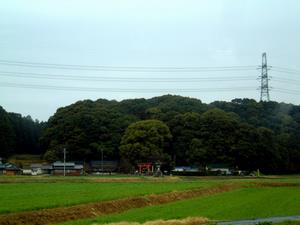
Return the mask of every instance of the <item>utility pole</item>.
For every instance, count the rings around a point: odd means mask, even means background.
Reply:
[[[101,148],[101,166],[102,176],[103,174],[103,148]]]
[[[66,148],[63,149],[64,157],[64,177],[66,174]]]
[[[260,88],[261,92],[260,97],[260,101],[268,101],[270,100],[269,93],[269,89],[268,80],[269,82],[268,73],[267,58],[266,53],[263,53],[262,56],[261,77],[260,75],[261,80],[261,84]]]

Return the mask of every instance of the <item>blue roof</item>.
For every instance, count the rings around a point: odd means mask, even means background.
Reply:
[[[9,163],[5,163],[4,166],[5,169],[10,170],[19,170],[19,169],[15,164]]]

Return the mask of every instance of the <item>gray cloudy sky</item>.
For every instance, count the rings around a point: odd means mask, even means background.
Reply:
[[[267,52],[268,64],[275,67],[269,71],[272,100],[299,104],[300,64],[300,0],[142,0],[42,0],[1,0],[0,5],[0,105],[8,111],[18,112],[42,120],[47,120],[59,107],[68,105],[78,100],[103,98],[121,100],[127,98],[151,97],[169,93],[198,98],[207,103],[216,100],[224,100],[229,101],[234,98],[252,98],[259,100],[258,80],[259,70],[226,71],[188,72],[144,72],[122,71],[80,70],[61,68],[42,67],[14,64],[7,65],[3,60],[61,64],[116,66],[186,67],[257,66],[261,65],[261,53]],[[81,91],[77,89],[72,91],[45,89],[45,86],[58,87],[114,88],[114,91]],[[164,89],[159,92],[115,92],[121,89]],[[62,78],[68,76],[77,76],[81,79],[50,79],[58,76]],[[165,79],[170,82],[152,82],[152,78]],[[102,77],[102,81],[93,79],[83,79],[89,76]],[[200,91],[184,92],[178,89],[197,89]],[[204,79],[200,82],[189,82],[195,77]],[[35,85],[30,88],[11,87],[10,86]],[[118,77],[116,81],[103,81],[107,78]],[[167,79],[179,81],[186,77],[185,82],[171,82]],[[42,79],[40,75],[34,77],[34,74],[44,74],[47,79]],[[247,76],[247,80],[231,78]],[[227,91],[219,91],[223,87]]]

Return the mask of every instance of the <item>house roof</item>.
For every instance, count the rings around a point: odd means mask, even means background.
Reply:
[[[213,164],[210,164],[209,163],[208,168],[230,168],[230,164],[222,163],[211,163]]]
[[[41,168],[45,170],[49,170],[53,169],[53,166],[49,164],[50,165],[42,165],[42,167]]]
[[[195,167],[187,166],[179,166],[175,167],[172,171],[196,171],[194,172],[199,171],[199,169]]]
[[[73,162],[65,162],[67,163],[61,162],[54,162],[53,165],[55,167],[65,167],[63,166],[70,167],[74,167],[75,165],[75,163]]]
[[[4,166],[5,166],[5,170],[20,170],[15,164],[9,163],[5,163]]]
[[[35,164],[31,164],[30,167],[31,168],[41,168],[42,166],[42,164],[40,163],[33,163]]]
[[[73,162],[65,162],[67,163],[61,162],[55,162],[52,164],[54,169],[63,169],[65,167],[69,169],[83,169],[83,165],[78,165]]]
[[[74,169],[83,169],[83,165],[75,165]]]
[[[116,166],[118,165],[118,161],[114,161],[102,160],[104,161],[98,160],[100,161],[91,161],[90,164],[93,168],[93,166],[99,167],[97,166],[108,165],[112,165]]]

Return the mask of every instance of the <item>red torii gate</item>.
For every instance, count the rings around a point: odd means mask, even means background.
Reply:
[[[153,174],[154,168],[152,163],[138,163],[139,171],[139,173],[145,172],[145,171],[149,173],[150,172],[152,172]]]

